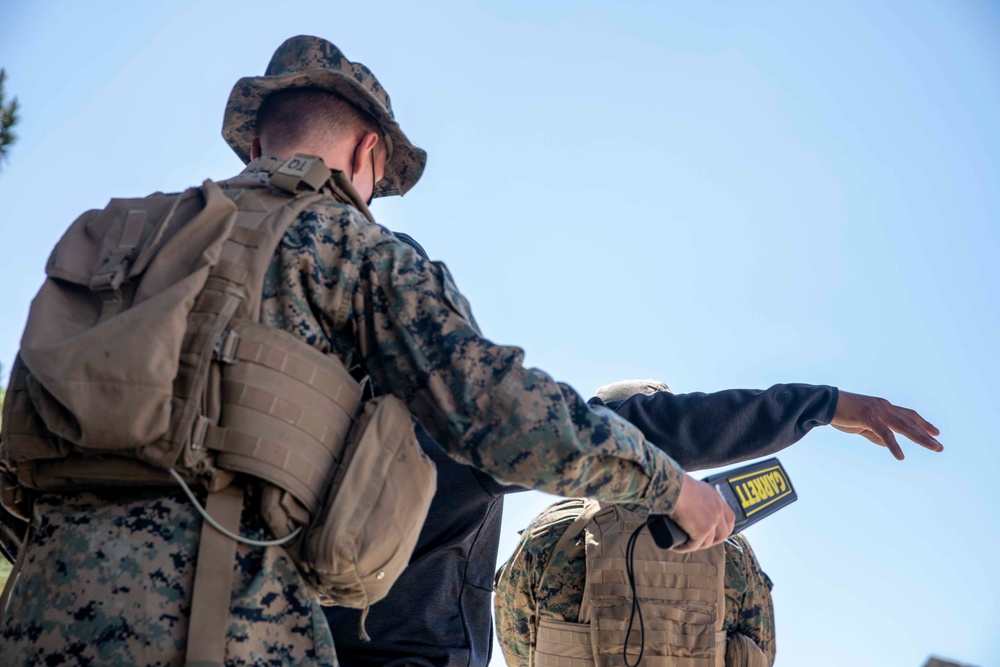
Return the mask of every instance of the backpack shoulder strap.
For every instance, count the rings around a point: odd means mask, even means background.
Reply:
[[[240,193],[234,200],[239,211],[234,229],[225,247],[214,275],[227,281],[242,292],[244,304],[237,310],[236,317],[259,321],[261,294],[264,277],[279,243],[287,229],[308,206],[324,200],[341,202],[357,208],[371,221],[371,214],[352,185],[341,172],[328,170],[319,157],[295,154],[270,175],[269,188],[251,188]]]

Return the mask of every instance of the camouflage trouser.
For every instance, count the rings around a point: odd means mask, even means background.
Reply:
[[[183,665],[192,582],[201,521],[188,500],[178,494],[114,500],[90,493],[68,496],[43,495],[35,504],[33,527],[23,567],[14,588],[9,610],[0,619],[0,662],[1,666],[54,665]],[[281,549],[238,546],[226,647],[226,667],[253,665],[280,667],[302,665],[335,667],[337,662],[328,625],[314,597],[306,591],[293,564]],[[242,529],[248,535],[255,533],[252,521]]]
[[[740,633],[752,639],[767,657],[769,662],[773,664],[776,652],[774,613],[771,592],[773,585],[770,579],[762,570],[758,561],[745,537],[738,534],[729,538],[725,544],[726,561],[725,590],[726,602],[724,626],[728,634]]]
[[[561,554],[552,553],[561,536],[584,507],[580,500],[566,500],[551,506],[536,517],[522,533],[522,538],[512,557],[498,571],[496,579],[495,614],[497,637],[509,665],[528,665],[530,652],[530,632],[536,607],[540,617],[572,623],[579,622],[579,612],[583,597],[586,568],[584,538],[582,534]],[[724,584],[726,601],[724,628],[728,634],[741,633],[754,641],[773,665],[776,648],[770,578],[763,572],[749,544],[743,536],[735,535],[725,542],[726,568]],[[539,586],[539,579],[551,559],[544,588]]]

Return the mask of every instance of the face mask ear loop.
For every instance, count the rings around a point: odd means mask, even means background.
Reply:
[[[372,192],[367,201],[365,205],[370,206],[373,200],[376,186],[376,173],[375,164],[374,145],[370,152],[370,156],[372,168]]]

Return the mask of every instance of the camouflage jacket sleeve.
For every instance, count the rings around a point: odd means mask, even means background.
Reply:
[[[404,400],[412,412],[450,455],[487,473],[503,483],[516,484],[565,496],[584,496],[619,502],[640,502],[665,513],[671,510],[679,492],[682,472],[670,458],[645,442],[640,432],[605,409],[592,409],[576,392],[539,371],[522,367],[523,350],[494,344],[479,335],[470,320],[466,304],[444,267],[425,261],[409,247],[383,231],[367,246],[353,293],[353,326],[365,367],[379,384]]]
[[[679,493],[683,472],[666,454],[646,442],[639,431],[604,407],[591,407],[576,392],[540,371],[522,367],[523,350],[497,345],[482,337],[473,323],[468,307],[444,266],[427,260],[382,227],[369,223],[351,207],[331,204],[305,211],[304,222],[312,218],[322,242],[304,237],[302,243],[312,246],[305,255],[312,265],[299,267],[311,282],[310,309],[321,312],[335,351],[361,364],[381,388],[398,396],[449,455],[502,481],[565,496],[597,498],[608,501],[641,503],[660,513],[670,512]]]

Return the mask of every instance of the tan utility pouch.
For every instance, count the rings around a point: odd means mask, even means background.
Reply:
[[[416,440],[410,415],[401,401],[390,394],[367,402],[346,446],[344,456],[332,478],[324,503],[303,538],[291,552],[298,559],[305,578],[319,593],[324,604],[365,609],[386,596],[392,584],[407,566],[436,489],[436,468]]]

